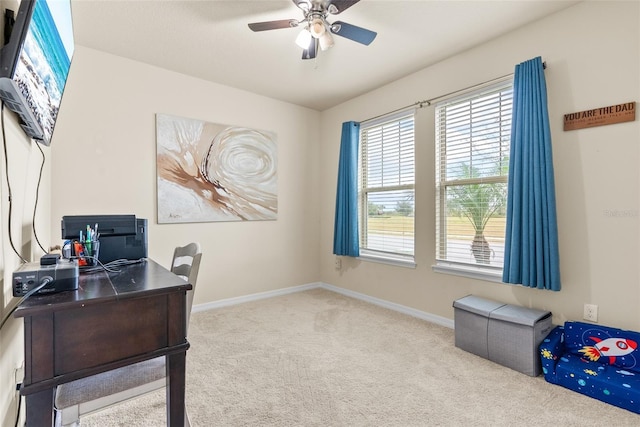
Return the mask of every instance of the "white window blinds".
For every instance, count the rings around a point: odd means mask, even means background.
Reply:
[[[439,103],[436,107],[436,256],[437,262],[466,264],[485,269],[501,269],[504,257],[505,218],[511,123],[512,95],[512,81],[508,81]]]
[[[414,197],[415,172],[414,149],[414,109],[383,117],[373,122],[363,123],[361,127],[360,186],[360,207],[361,219],[360,223],[361,249],[378,252],[380,254],[414,255],[414,212],[415,208]]]

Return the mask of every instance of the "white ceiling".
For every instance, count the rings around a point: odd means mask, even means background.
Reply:
[[[228,1],[214,0],[72,0],[75,39],[77,44],[171,70],[321,111],[428,66],[434,63],[576,3],[564,0],[554,1],[522,0],[502,1],[362,0],[339,15],[329,17],[330,22],[339,20],[375,31],[379,34],[370,46],[366,46],[335,35],[335,47],[319,52],[315,60],[301,60],[302,51],[294,42],[301,28],[291,28],[252,33],[247,24],[251,22],[302,18],[302,13],[291,0]]]

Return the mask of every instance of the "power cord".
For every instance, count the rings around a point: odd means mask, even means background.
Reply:
[[[4,109],[5,105],[3,101],[0,114],[2,119],[2,130],[4,150],[5,160],[5,169],[7,184],[9,195],[9,238],[12,247],[16,253],[21,259],[23,262],[27,262],[16,250],[12,241],[11,228],[12,193],[9,179],[7,150],[4,117]],[[38,143],[35,143],[42,156],[42,161],[40,167],[36,189],[35,200],[32,219],[32,226],[35,239],[41,250],[46,254],[48,252],[42,245],[38,237],[35,222],[39,197],[39,193],[46,157],[44,152]]]
[[[9,174],[8,170],[9,164],[7,153],[7,148],[5,127],[4,114],[5,103],[3,101],[0,108],[0,120],[2,131],[3,146],[4,150],[5,170],[8,193],[8,200],[9,204],[8,209],[8,235],[10,244],[14,252],[20,259],[24,263],[29,262],[19,253],[15,247],[12,236],[12,192],[10,183]]]
[[[114,265],[111,263],[104,264],[95,257],[91,256],[73,256],[69,259],[92,259],[99,265],[95,266],[88,266],[79,267],[80,272],[85,273],[92,273],[101,271],[105,271],[114,273],[121,271],[110,268]]]
[[[36,189],[34,207],[33,212],[32,223],[32,227],[35,239],[38,245],[42,251],[46,254],[49,252],[45,249],[40,242],[37,234],[35,222],[39,196],[39,190],[41,182],[44,167],[46,159],[45,154],[41,147],[39,143],[35,143],[41,153],[42,157],[42,162],[40,167],[37,185]]]
[[[15,311],[19,304],[16,304],[3,318],[1,323],[0,324],[0,328],[1,330],[3,326],[4,327],[5,324],[12,315],[14,311]]]
[[[20,383],[16,385],[16,391],[18,391],[18,404],[16,418],[15,427],[18,427],[20,418],[21,406],[22,401],[22,397],[19,392],[21,388],[22,384],[23,383]]]
[[[113,273],[118,273],[122,271],[116,268],[121,266],[135,264],[143,262],[146,258],[141,258],[136,260],[120,259],[115,260],[108,263],[104,264],[94,257],[84,256],[82,257],[71,257],[71,259],[87,258],[95,260],[99,265],[99,266],[80,267],[80,272],[85,273],[92,273],[100,271],[105,271]]]
[[[38,286],[34,288],[24,295],[12,309],[8,313],[4,318],[0,324],[0,329],[2,329],[7,321],[19,306],[28,298],[32,295],[40,290],[53,281],[52,277],[45,277]]]

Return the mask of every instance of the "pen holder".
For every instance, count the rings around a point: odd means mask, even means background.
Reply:
[[[98,258],[99,254],[100,244],[99,240],[93,240],[95,241],[85,242],[85,253],[92,257],[87,259],[87,265],[95,266],[98,265]]]
[[[94,266],[98,265],[97,258],[98,260],[100,244],[99,240],[94,240],[92,241],[87,241],[83,242],[75,241],[72,246],[74,251],[74,255],[78,258],[78,266]]]

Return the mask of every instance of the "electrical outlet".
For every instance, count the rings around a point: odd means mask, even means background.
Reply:
[[[16,368],[14,374],[15,378],[15,382],[16,384],[21,383],[23,382],[24,374],[24,362],[22,362],[21,365]]]
[[[340,270],[342,267],[342,261],[340,257],[336,257],[335,260],[335,268],[336,270]]]
[[[592,321],[593,322],[597,322],[598,314],[598,306],[593,304],[584,304],[584,311],[583,316],[584,320]]]

